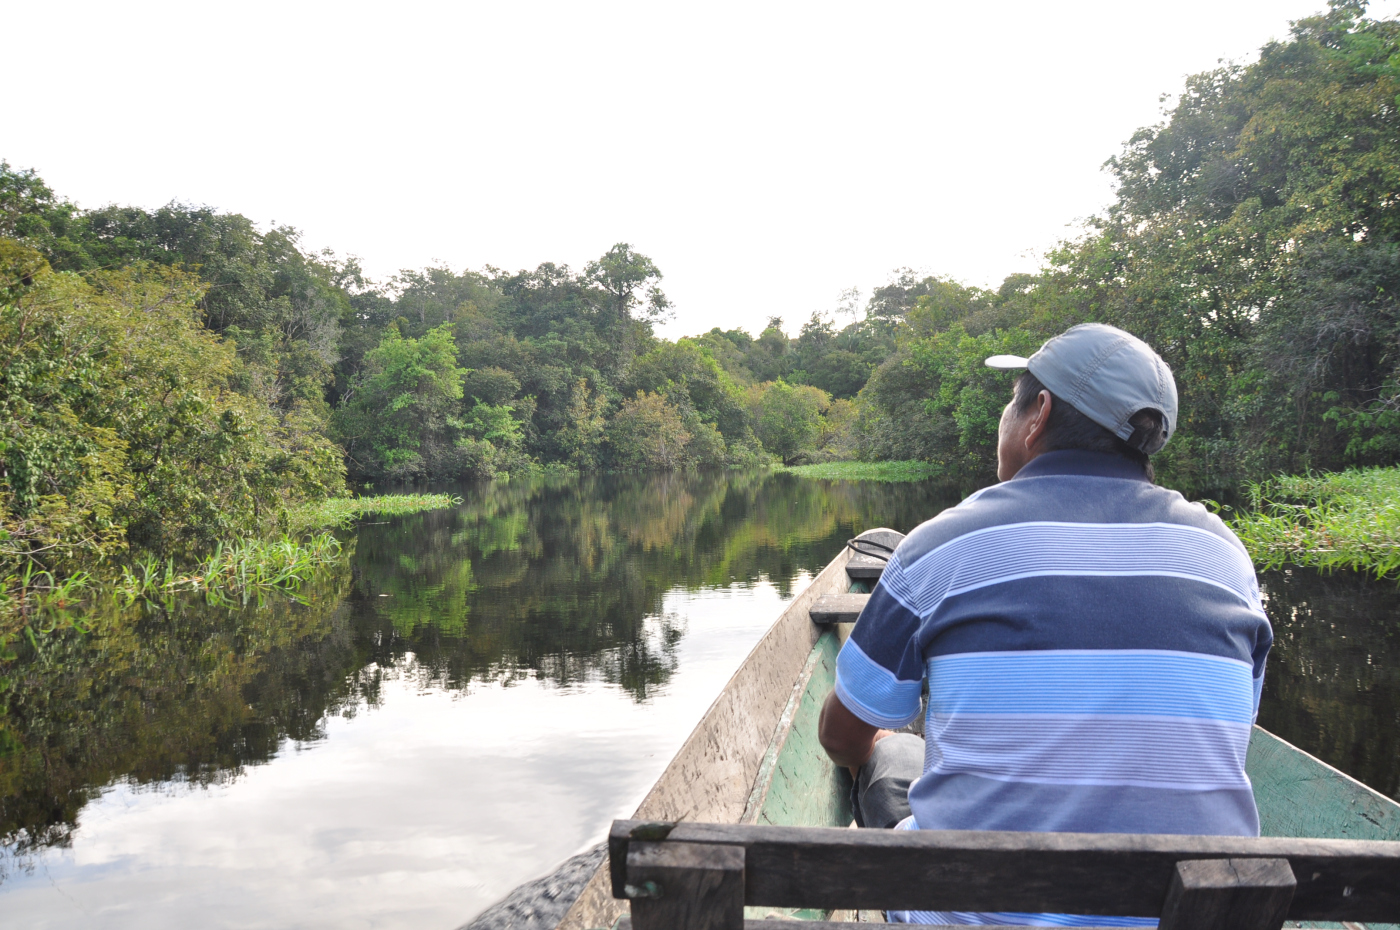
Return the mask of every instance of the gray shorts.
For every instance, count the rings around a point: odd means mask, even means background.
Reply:
[[[855,820],[859,827],[890,829],[911,814],[908,798],[909,785],[923,773],[925,743],[921,737],[908,733],[897,733],[876,742],[871,758],[861,768],[852,789],[852,807]]]

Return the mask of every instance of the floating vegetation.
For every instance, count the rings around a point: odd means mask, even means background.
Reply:
[[[912,482],[923,481],[942,476],[942,469],[936,465],[916,460],[875,462],[841,461],[799,466],[778,466],[775,471],[789,473],[808,478],[835,480],[894,482]]]
[[[1383,577],[1400,573],[1400,468],[1375,468],[1332,473],[1277,477],[1248,487],[1249,508],[1231,518],[1230,524],[1262,571],[1292,565],[1328,570],[1346,568]]]
[[[288,513],[288,524],[293,529],[310,529],[328,527],[347,528],[357,520],[370,515],[392,516],[457,506],[463,503],[462,498],[447,494],[396,494],[376,496],[332,498],[298,508]]]

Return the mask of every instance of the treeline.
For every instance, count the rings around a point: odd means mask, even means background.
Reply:
[[[775,319],[757,338],[737,330],[672,342],[656,338],[652,325],[671,309],[655,264],[623,243],[578,271],[549,263],[529,272],[408,270],[381,284],[367,281],[355,262],[303,249],[293,228],[259,229],[245,217],[175,203],[154,211],[112,206],[86,211],[55,194],[36,173],[0,163],[0,593],[61,587],[60,578],[152,554],[187,563],[226,539],[275,534],[298,506],[370,482],[480,478],[547,467],[593,470],[655,470],[836,456],[867,373],[893,348],[892,321],[864,322],[840,334],[816,320],[791,341]]]
[[[369,482],[482,477],[546,466],[595,471],[851,459],[923,459],[967,489],[992,480],[997,422],[1009,377],[981,366],[986,354],[1029,351],[1077,321],[1104,320],[1143,336],[1174,366],[1183,402],[1178,434],[1162,455],[1158,475],[1189,494],[1222,494],[1271,474],[1400,460],[1400,116],[1400,25],[1368,19],[1361,0],[1333,0],[1327,13],[1295,23],[1290,39],[1265,46],[1257,62],[1193,76],[1162,124],[1139,131],[1107,166],[1119,184],[1115,202],[1077,239],[1060,245],[1036,274],[1015,275],[993,290],[903,272],[862,305],[852,294],[789,337],[776,317],[758,332],[718,330],[670,342],[652,330],[671,310],[657,265],[624,243],[580,269],[546,263],[531,271],[421,269],[373,283],[354,261],[306,251],[291,228],[260,229],[244,217],[176,203],[154,211],[115,206],[84,210],[54,194],[34,172],[0,165],[0,574],[138,548],[183,557],[232,534],[267,532],[292,505]]]
[[[160,303],[231,351],[231,371],[219,373],[229,390],[285,420],[294,418],[340,447],[351,481],[476,478],[547,463],[616,471],[818,457],[849,417],[850,402],[894,345],[894,320],[864,321],[839,333],[817,317],[790,340],[775,317],[757,337],[738,329],[672,342],[656,338],[652,325],[670,310],[655,263],[623,243],[578,271],[554,263],[511,274],[494,268],[459,273],[440,267],[405,272],[378,284],[366,280],[354,261],[303,251],[293,228],[260,231],[245,217],[175,203],[152,212],[126,206],[84,211],[56,196],[34,171],[0,166],[0,231],[6,242],[7,312],[65,316],[61,287],[106,291],[117,278],[166,283]],[[99,317],[123,312],[104,306]]]
[[[1362,0],[1332,0],[1328,13],[1296,22],[1289,40],[1266,45],[1255,64],[1228,66],[1192,77],[1162,124],[1138,131],[1107,167],[1117,182],[1116,200],[1083,237],[1054,251],[1039,274],[1010,277],[995,291],[939,283],[906,314],[894,352],[859,395],[858,446],[866,456],[920,458],[943,463],[974,485],[992,480],[996,424],[1006,397],[1005,377],[982,367],[982,358],[995,352],[1025,353],[1073,323],[1104,320],[1151,342],[1174,369],[1181,397],[1180,431],[1159,457],[1158,477],[1189,494],[1223,495],[1273,474],[1398,462],[1400,451],[1400,23],[1367,19]]]

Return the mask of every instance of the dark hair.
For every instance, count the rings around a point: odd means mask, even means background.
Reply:
[[[1050,391],[1053,400],[1049,419],[1039,445],[1040,451],[1075,450],[1109,453],[1124,457],[1141,466],[1149,480],[1156,480],[1149,456],[1164,444],[1164,418],[1161,412],[1148,408],[1135,413],[1129,420],[1135,430],[1127,440],[1120,438]],[[1014,388],[1013,408],[1018,416],[1023,416],[1031,410],[1039,393],[1047,388],[1027,370],[1017,378]]]

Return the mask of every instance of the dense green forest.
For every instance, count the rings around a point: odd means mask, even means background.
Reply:
[[[1222,495],[1270,474],[1400,461],[1400,24],[1369,19],[1360,0],[1333,0],[1327,13],[1295,23],[1291,38],[1263,47],[1258,61],[1193,76],[1159,125],[1139,130],[1106,166],[1117,183],[1116,200],[1075,239],[1060,244],[1037,273],[1014,275],[993,290],[902,272],[863,303],[851,295],[787,335],[781,318],[672,341],[656,337],[653,326],[671,312],[659,267],[625,243],[579,269],[547,263],[533,270],[421,268],[371,282],[353,260],[305,249],[296,231],[197,206],[81,208],[51,190],[35,170],[0,164],[0,590],[12,592],[94,565],[116,565],[138,553],[190,560],[224,539],[275,533],[293,507],[369,483],[480,478],[535,469],[638,470],[838,460],[921,460],[966,489],[993,480],[995,432],[1009,377],[981,366],[987,354],[1028,351],[1075,322],[1098,320],[1122,326],[1152,343],[1176,370],[1183,411],[1178,435],[1160,457],[1159,479],[1190,494]]]

